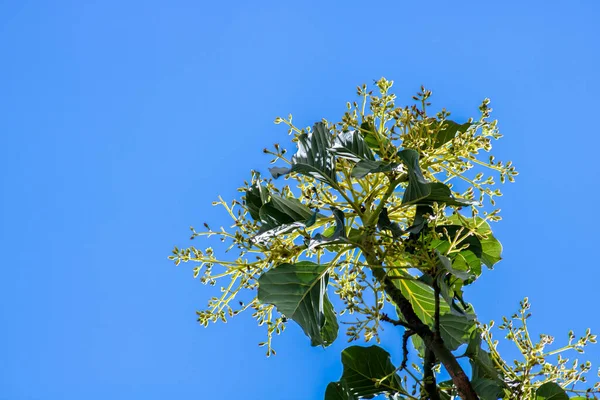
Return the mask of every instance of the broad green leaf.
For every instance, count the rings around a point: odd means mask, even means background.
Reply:
[[[490,225],[480,217],[476,217],[474,221],[473,218],[465,218],[468,222],[470,226],[476,226],[476,232],[480,235],[486,237],[479,239],[482,251],[482,253],[480,257],[482,261],[488,268],[492,268],[495,264],[501,260],[502,246],[500,242],[493,236]],[[450,217],[451,221],[458,224],[463,225],[463,221],[458,216],[454,215]]]
[[[396,373],[396,367],[391,363],[390,354],[380,347],[374,345],[369,347],[353,346],[349,347],[342,351],[343,374],[339,382],[329,384],[325,398],[327,400],[337,400],[341,399],[346,400],[361,398],[369,399],[379,394],[386,394],[391,395],[399,393],[404,394],[405,392],[402,387],[400,378]],[[381,379],[381,383],[377,386],[375,381]]]
[[[246,191],[245,199],[248,210],[252,218],[256,221],[260,221],[259,211],[263,204],[267,202],[268,194],[267,189],[263,186],[257,183],[253,183]]]
[[[483,400],[495,400],[499,398],[504,388],[502,374],[496,369],[489,353],[481,348],[481,333],[479,329],[473,329],[465,354],[469,357],[472,371],[471,381],[474,387],[474,389]]]
[[[439,203],[443,203],[447,206],[467,206],[475,204],[478,204],[478,202],[474,200],[464,199],[458,199],[453,196],[448,186],[440,182],[434,182],[429,184],[430,188],[430,194],[426,197],[414,202],[421,204],[431,204],[435,202]]]
[[[437,254],[439,261],[438,265],[450,274],[464,281],[468,279],[472,276],[468,271],[469,270],[455,268],[454,264],[451,259],[441,254],[436,249],[435,253]]]
[[[262,274],[258,281],[258,300],[264,303],[275,305],[278,311],[299,324],[306,335],[310,337],[312,346],[328,346],[337,338],[338,324],[333,307],[328,298],[326,290],[328,282],[327,265],[321,265],[306,261],[302,261],[295,264],[284,263]]]
[[[397,222],[392,222],[389,217],[387,208],[385,206],[381,211],[378,218],[377,226],[379,230],[388,230],[392,232],[393,238],[397,238],[401,236],[404,232],[400,226]]]
[[[415,150],[409,149],[405,149],[398,152],[398,155],[405,165],[407,169],[408,173],[409,184],[404,193],[402,202],[403,204],[412,203],[425,198],[431,194],[431,187],[423,175],[419,163],[419,154]]]
[[[433,209],[428,205],[418,205],[415,210],[415,214],[412,225],[407,229],[407,232],[413,234],[417,234],[421,232],[427,225],[427,220],[424,216],[428,214],[431,215],[433,214]]]
[[[344,158],[356,162],[367,160],[375,160],[372,151],[366,143],[362,135],[355,131],[350,131],[348,132],[344,132],[340,134],[335,138],[332,146],[328,151],[340,158]]]
[[[454,241],[459,234],[461,239],[460,246],[468,245],[465,250],[469,250],[472,252],[478,257],[482,257],[483,252],[482,247],[480,240],[465,227],[461,225],[441,225],[436,227],[436,231],[442,234],[442,240],[449,241],[447,240]],[[443,248],[437,247],[440,252],[444,253]]]
[[[561,386],[556,383],[552,382],[546,382],[537,389],[536,392],[535,400],[568,400],[569,398],[566,392]]]
[[[334,217],[335,221],[335,225],[333,227],[333,231],[331,231],[332,226],[326,230],[323,234],[317,233],[310,241],[308,247],[311,249],[324,244],[338,240],[342,240],[346,238],[345,223],[345,218],[344,213],[340,210],[332,206],[332,210]]]
[[[455,270],[472,272],[475,276],[479,276],[481,273],[481,261],[472,251],[468,250],[464,250],[456,254],[452,262],[452,265]]]
[[[291,172],[299,173],[330,184],[335,187],[337,186],[337,180],[335,170],[334,156],[327,151],[331,148],[332,136],[328,131],[324,123],[317,122],[310,133],[303,133],[298,136],[298,150],[291,160],[291,168],[274,167],[276,168],[270,168],[271,175],[276,179]]]
[[[398,156],[402,160],[408,171],[408,178],[409,182],[403,196],[402,204],[424,204],[429,205],[435,202],[439,203],[443,203],[449,206],[466,206],[474,203],[473,201],[464,199],[457,199],[451,194],[451,190],[444,184],[440,182],[435,182],[429,183],[424,177],[419,164],[419,153],[411,149],[405,149],[398,152]]]
[[[361,160],[354,166],[351,175],[356,178],[360,179],[371,173],[378,173],[387,172],[397,170],[400,164],[386,161]]]
[[[425,283],[413,280],[403,279],[395,279],[394,281],[396,285],[400,289],[402,293],[409,301],[413,307],[414,311],[421,321],[433,327],[433,323],[435,314],[435,302],[433,289]],[[440,315],[450,312],[449,306],[442,301],[440,304]]]
[[[470,315],[463,316],[459,316],[449,313],[440,316],[440,329],[443,341],[449,350],[453,351],[462,345],[468,342],[472,332],[475,328],[474,316]]]
[[[502,388],[497,381],[491,379],[483,378],[476,378],[471,381],[473,388],[478,395],[481,400],[497,400],[501,398],[502,392]]]
[[[456,303],[457,295],[455,291],[455,285],[463,281],[456,278],[449,274],[442,274],[437,275],[437,283],[440,290],[440,295],[444,300],[446,304],[450,307],[450,313],[458,316],[463,317],[467,316],[468,307],[463,304],[462,308]]]
[[[350,393],[344,381],[339,382],[330,382],[326,389],[325,396],[325,400],[357,400],[357,397]]]
[[[487,236],[485,239],[480,239],[483,253],[481,259],[484,264],[489,268],[493,268],[494,265],[502,259],[501,255],[502,251],[502,246],[500,242],[493,236],[490,226],[487,222],[483,222],[483,224],[479,226],[478,232]]]
[[[281,211],[290,217],[294,221],[306,221],[312,217],[314,213],[309,207],[303,204],[296,199],[292,198],[288,198],[276,195],[271,195],[271,202],[275,208]]]
[[[472,124],[468,122],[463,124],[459,124],[450,120],[446,120],[442,122],[435,139],[434,148],[437,148],[450,141],[456,136],[457,132],[464,133]]]
[[[423,282],[403,279],[393,280],[411,304],[416,314],[422,322],[434,329],[435,311],[435,297],[433,289]],[[473,314],[459,316],[452,314],[450,307],[446,302],[440,301],[440,333],[444,341],[452,351],[459,347],[459,346],[468,342],[475,325]],[[413,340],[415,347],[420,346]]]
[[[310,226],[316,222],[317,217],[324,217],[320,214],[312,211],[305,205],[293,198],[288,198],[273,194],[270,200],[261,206],[258,212],[258,218],[261,222],[261,226],[257,235],[251,239],[255,242],[263,242],[273,237],[287,233],[299,228]],[[255,196],[253,199],[255,206],[257,198]]]

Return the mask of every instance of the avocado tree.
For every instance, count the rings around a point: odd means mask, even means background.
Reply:
[[[550,349],[554,339],[545,335],[534,341],[527,328],[529,303],[526,298],[521,304],[520,311],[499,326],[523,356],[511,363],[501,358],[491,332],[493,323],[481,324],[462,289],[476,283],[479,276],[501,260],[502,246],[492,233],[491,224],[501,219],[494,203],[501,194],[495,182],[513,181],[517,173],[511,162],[496,161],[490,153],[493,140],[501,138],[486,98],[479,108],[480,117],[455,122],[444,108],[434,115],[428,114],[431,92],[422,88],[411,106],[399,107],[391,91],[392,82],[382,78],[377,82],[375,95],[364,85],[358,88],[359,102],[348,103],[340,122],[317,121],[311,129],[295,127],[291,116],[274,120],[278,124],[286,124],[298,150],[290,157],[281,145],[263,151],[273,157],[269,178],[252,171],[250,180],[240,189],[241,199],[227,202],[220,198],[215,204],[223,207],[234,222],[230,229],[212,230],[206,223],[203,231],[192,230],[192,237],[217,237],[238,253],[234,257],[218,256],[212,248],[175,248],[170,258],[176,263],[194,262],[194,275],[207,285],[222,284],[221,296],[210,299],[207,309],[197,312],[198,320],[204,326],[250,309],[260,325],[267,326],[266,355],[274,354],[272,336],[281,333],[291,320],[300,326],[312,345],[327,347],[336,340],[342,322],[350,342],[360,339],[379,345],[347,347],[342,353],[343,374],[338,381],[329,383],[324,394],[326,400],[372,398],[379,395],[394,399],[543,399],[594,398],[600,386],[582,387],[590,362],[569,362],[562,354],[570,349],[580,352],[597,338],[588,331],[579,339],[570,331],[566,346]],[[389,353],[380,346],[379,332],[386,323],[403,331],[402,351],[403,359],[393,363]],[[239,301],[243,292],[251,293],[250,301]]]

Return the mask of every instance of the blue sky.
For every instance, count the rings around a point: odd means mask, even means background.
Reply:
[[[494,227],[505,248],[505,260],[467,293],[483,321],[515,312],[519,300],[528,295],[533,303],[533,331],[551,333],[563,340],[569,328],[581,333],[588,327],[599,333],[597,283],[600,278],[596,253],[598,213],[594,211],[599,137],[597,125],[600,55],[598,49],[600,5],[597,1],[461,2],[345,2],[55,1],[0,1],[0,177],[0,244],[3,254],[0,305],[0,400],[93,399],[321,399],[327,382],[340,376],[339,353],[346,345],[342,339],[326,350],[311,348],[299,328],[291,327],[274,343],[279,355],[267,359],[258,344],[265,334],[248,315],[204,329],[195,322],[195,310],[203,307],[211,292],[192,278],[191,264],[175,267],[166,259],[174,245],[187,246],[190,225],[227,223],[226,216],[210,206],[218,194],[231,200],[251,168],[266,172],[268,160],[260,150],[274,142],[289,143],[285,128],[271,124],[275,116],[293,113],[299,125],[309,125],[323,117],[333,120],[342,115],[346,101],[353,100],[356,86],[385,76],[395,81],[395,91],[406,103],[422,83],[433,91],[433,104],[451,110],[458,120],[475,114],[482,98],[489,97],[505,137],[496,145],[495,155],[514,162],[521,173],[516,184],[506,186],[500,204],[505,219]],[[399,342],[400,333],[388,328],[386,335],[392,345]],[[599,345],[586,355],[593,361],[600,360]]]

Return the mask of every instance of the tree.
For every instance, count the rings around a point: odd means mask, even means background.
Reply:
[[[380,343],[379,332],[384,323],[404,329],[402,348],[404,356],[399,366],[392,364],[389,353],[379,346],[350,346],[342,352],[343,373],[339,381],[328,384],[325,400],[349,400],[383,395],[395,399],[567,399],[571,393],[581,399],[598,394],[599,384],[584,390],[580,386],[591,367],[589,361],[568,366],[560,354],[571,349],[580,352],[597,338],[589,332],[579,339],[570,331],[567,346],[547,351],[554,338],[544,335],[534,343],[527,329],[529,303],[525,298],[519,312],[498,326],[523,354],[523,359],[511,364],[502,359],[491,336],[492,324],[479,323],[473,307],[463,295],[463,287],[477,283],[477,278],[501,260],[502,246],[492,233],[490,224],[501,219],[494,200],[501,195],[494,179],[513,181],[517,173],[513,166],[483,155],[492,149],[492,141],[501,138],[486,98],[479,108],[480,117],[462,123],[453,121],[445,109],[432,116],[427,113],[431,92],[422,87],[412,106],[398,107],[390,90],[392,83],[383,78],[376,82],[377,95],[363,86],[357,88],[360,102],[349,103],[341,122],[318,121],[312,128],[298,129],[291,119],[276,118],[275,123],[287,125],[298,148],[291,159],[280,145],[263,151],[273,156],[269,179],[253,171],[251,179],[240,190],[242,198],[229,203],[220,198],[215,204],[223,206],[234,222],[233,229],[192,231],[192,237],[216,236],[239,251],[236,259],[219,259],[211,248],[175,248],[170,258],[176,263],[194,261],[194,277],[211,286],[220,280],[228,280],[221,297],[211,299],[206,310],[197,312],[199,322],[205,326],[251,308],[259,324],[268,326],[267,355],[274,354],[271,338],[282,332],[291,319],[301,327],[313,346],[329,346],[338,337],[339,316],[348,327],[349,342],[362,338]],[[246,303],[235,301],[242,291],[251,291],[253,299]],[[438,380],[443,367],[451,380]],[[409,353],[420,361],[408,363]]]

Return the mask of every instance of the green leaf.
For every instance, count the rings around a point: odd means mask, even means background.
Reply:
[[[268,190],[263,186],[257,183],[253,183],[246,191],[245,199],[248,210],[252,218],[256,221],[260,221],[259,211],[263,204],[267,202],[268,194]]]
[[[448,348],[449,350],[453,351],[462,345],[468,342],[472,332],[475,328],[476,324],[473,315],[462,316],[458,316],[454,314],[448,313],[440,316],[440,330],[444,343]]]
[[[480,257],[482,261],[488,268],[492,268],[495,264],[501,260],[502,246],[500,242],[493,236],[490,225],[480,217],[472,218],[466,218],[462,217],[467,220],[468,226],[476,226],[475,232],[480,235],[486,237],[479,239],[482,252],[481,253]],[[453,222],[464,226],[464,222],[456,215],[454,215],[449,218]]]
[[[325,400],[357,400],[356,396],[349,392],[344,380],[340,382],[330,382],[326,389],[325,396]]]
[[[481,259],[484,264],[489,268],[493,268],[494,265],[502,259],[501,255],[502,251],[502,246],[500,242],[493,236],[490,226],[485,222],[479,227],[478,232],[487,236],[488,237],[484,239],[480,239],[483,253]]]
[[[427,225],[427,220],[425,217],[426,214],[433,215],[433,209],[428,205],[419,205],[416,207],[414,219],[412,224],[407,230],[408,233],[415,235],[421,232]]]
[[[318,246],[331,242],[339,240],[343,241],[346,237],[345,224],[345,218],[344,213],[340,210],[332,206],[332,210],[335,220],[335,224],[332,231],[330,226],[323,234],[317,233],[310,241],[308,245],[309,248],[312,249]]]
[[[471,274],[467,270],[455,268],[451,260],[447,257],[441,254],[436,249],[435,253],[437,254],[439,261],[438,265],[444,270],[450,274],[464,281],[470,278]]]
[[[401,236],[404,232],[400,226],[397,222],[392,222],[389,217],[387,208],[385,206],[381,211],[378,218],[377,226],[379,230],[391,230],[393,238],[397,238]]]
[[[391,362],[390,355],[387,351],[375,345],[369,347],[353,346],[346,348],[342,353],[343,374],[339,382],[335,383],[330,383],[327,389],[325,399],[330,400],[365,398],[369,399],[379,394],[384,394],[392,395],[397,393],[404,394],[405,392],[402,387],[400,378],[396,373],[396,368]],[[375,380],[383,380],[377,386]]]
[[[306,261],[302,261],[295,264],[284,263],[262,274],[258,281],[258,300],[264,303],[276,305],[278,311],[299,324],[306,335],[310,337],[312,346],[328,346],[337,338],[338,324],[333,307],[328,298],[326,290],[328,282],[327,265],[321,265]]]
[[[481,273],[481,261],[472,251],[468,250],[464,250],[455,255],[452,265],[455,270],[464,271],[468,271],[478,277]]]
[[[340,134],[335,138],[332,146],[328,151],[340,158],[344,158],[356,162],[367,160],[375,160],[372,151],[366,143],[362,135],[355,131],[348,131]]]
[[[450,307],[446,302],[440,302],[440,332],[443,340],[452,351],[459,347],[459,346],[468,342],[472,332],[475,327],[474,315],[470,314],[459,316],[452,314]],[[433,328],[435,316],[435,295],[433,289],[423,282],[404,279],[393,280],[411,304],[415,312],[421,321]],[[415,347],[420,346],[413,340]]]
[[[313,212],[305,205],[293,198],[287,198],[273,194],[268,202],[264,204],[260,207],[258,217],[261,222],[261,226],[257,235],[252,238],[253,242],[261,242],[275,236],[290,232],[301,227],[312,225],[320,214]],[[255,197],[252,201],[256,201]]]
[[[328,131],[324,123],[317,122],[310,133],[303,133],[298,136],[298,150],[291,160],[291,168],[282,168],[280,167],[270,168],[271,175],[276,179],[291,172],[299,173],[330,184],[337,188],[337,180],[335,170],[334,156],[327,151],[331,148],[332,136]]]
[[[434,148],[438,148],[440,147],[454,138],[458,132],[464,133],[472,124],[468,122],[463,124],[459,124],[453,121],[449,120],[443,121],[435,139]]]
[[[483,350],[481,346],[481,331],[478,329],[473,329],[465,354],[469,357],[472,371],[471,381],[476,392],[483,400],[496,400],[501,396],[504,386],[502,375],[495,367],[490,355],[487,351]]]
[[[474,200],[464,199],[458,199],[453,196],[448,186],[440,182],[434,182],[429,184],[431,189],[430,193],[427,197],[422,199],[417,202],[420,204],[430,204],[435,202],[439,203],[443,203],[447,206],[468,206],[474,204],[478,204],[478,202]]]
[[[419,164],[419,153],[411,149],[405,149],[398,152],[398,155],[405,165],[408,171],[408,177],[409,183],[403,195],[402,204],[424,204],[429,205],[435,202],[440,203],[444,203],[448,206],[467,206],[476,202],[464,199],[457,199],[452,196],[451,191],[446,185],[440,182],[435,182],[429,183],[424,177]]]
[[[412,203],[425,198],[431,194],[431,187],[423,175],[419,163],[419,154],[417,151],[410,149],[405,149],[398,152],[398,155],[405,165],[407,169],[408,173],[409,184],[404,193],[402,204]]]
[[[469,232],[468,228],[464,227],[461,225],[441,225],[436,227],[436,231],[442,234],[442,240],[448,241],[448,236],[451,242],[456,239],[459,234],[462,239],[464,237],[459,245],[468,245],[465,250],[468,250],[475,254],[478,258],[482,256],[483,253],[481,241],[473,234]],[[443,254],[443,249],[438,248]],[[446,237],[445,231],[449,235]]]
[[[306,221],[310,219],[313,215],[313,211],[307,206],[303,204],[296,199],[283,197],[276,195],[271,195],[271,202],[274,207],[284,213],[291,218],[294,222],[299,221]]]
[[[355,166],[354,165],[351,175],[356,178],[360,179],[371,173],[379,173],[392,171],[397,170],[400,164],[386,161],[360,160]]]
[[[497,400],[502,397],[502,389],[498,382],[494,380],[485,378],[477,378],[472,380],[472,384],[473,388],[478,395],[481,400]]]
[[[536,390],[535,400],[568,400],[569,398],[567,394],[561,386],[556,383],[552,382],[547,382],[542,385]]]

